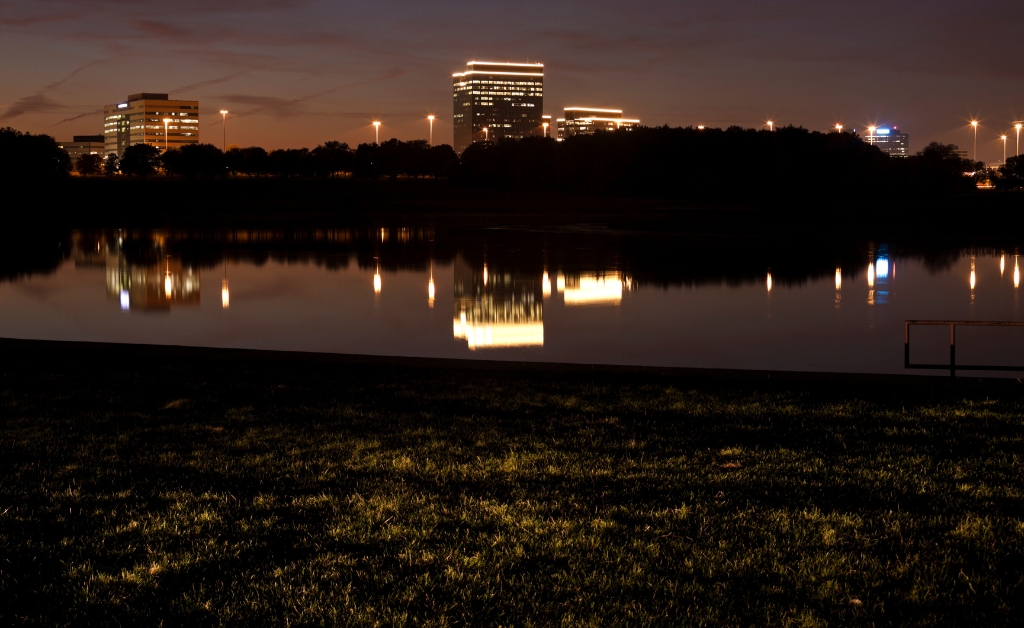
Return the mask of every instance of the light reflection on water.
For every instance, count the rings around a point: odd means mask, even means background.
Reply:
[[[788,268],[782,275],[767,264],[759,282],[754,273],[689,280],[665,280],[649,267],[640,269],[642,280],[629,269],[633,260],[623,252],[614,263],[578,262],[555,247],[540,252],[493,245],[486,233],[478,235],[490,248],[466,250],[442,246],[432,229],[380,228],[360,234],[352,230],[317,230],[308,239],[328,247],[314,254],[268,254],[272,233],[233,231],[225,243],[203,249],[201,239],[157,233],[74,234],[71,252],[52,274],[36,274],[0,283],[0,336],[11,337],[396,355],[727,368],[871,372],[903,372],[902,326],[905,319],[1021,320],[1019,254],[963,251],[938,268],[915,256],[902,257],[885,244],[868,244],[861,262],[851,260],[801,275]],[[1024,329],[965,330],[957,349],[964,363],[1024,363]],[[913,362],[945,362],[944,345],[922,332]],[[345,249],[361,238],[379,249]],[[672,278],[688,273],[686,263],[672,269]],[[229,246],[254,247],[241,254]],[[215,296],[202,300],[204,285]]]

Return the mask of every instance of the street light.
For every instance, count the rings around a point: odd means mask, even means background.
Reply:
[[[168,135],[168,124],[173,120],[169,118],[163,118],[163,122],[165,126],[165,153],[168,149],[169,144]]]
[[[1020,131],[1024,125],[1020,122],[1015,122],[1014,127],[1016,131],[1016,145],[1015,156],[1019,154],[1019,145]]]
[[[970,123],[974,130],[974,161],[977,162],[977,139],[978,121],[972,120]]]
[[[543,124],[542,122],[543,131],[543,135],[545,138],[548,137],[548,131],[549,123],[545,122]]]
[[[223,137],[222,150],[226,151],[226,116],[230,111],[222,109],[218,112],[222,115]]]
[[[841,133],[843,128],[843,126],[842,125],[837,123],[835,126],[836,132]]]
[[[375,128],[375,144],[379,146],[379,127],[381,123],[382,122],[376,121],[372,122],[372,123]]]
[[[485,135],[485,141],[486,143],[489,139],[488,129],[489,128],[485,127],[482,129]]]
[[[869,143],[873,145],[874,133],[877,127],[873,126],[869,126],[868,128],[869,134]]]
[[[705,129],[705,125],[698,125],[697,128],[699,130],[703,130]]]
[[[1003,144],[1003,164],[1007,163],[1006,162],[1006,145],[1007,135],[1001,135],[1000,138],[1002,140]]]
[[[772,131],[774,130],[773,125],[774,124],[772,120],[769,120],[766,122],[769,127],[769,130]]]
[[[428,145],[432,147],[432,132],[433,122],[436,116],[432,115],[428,115],[427,118],[429,122],[429,136]]]

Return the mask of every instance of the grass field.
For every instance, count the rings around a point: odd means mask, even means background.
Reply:
[[[0,623],[7,625],[238,625],[631,625],[1018,625],[1024,605],[1024,397],[1020,383],[886,380],[725,379],[642,372],[472,368],[199,351],[0,341]]]

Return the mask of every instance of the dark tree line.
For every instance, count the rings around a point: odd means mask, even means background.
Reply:
[[[76,169],[83,175],[112,174],[147,177],[161,170],[172,177],[195,178],[237,177],[324,178],[347,176],[363,179],[426,177],[450,180],[462,186],[519,189],[545,189],[645,197],[706,199],[810,196],[817,194],[852,198],[899,192],[952,193],[971,190],[982,176],[1002,189],[1024,189],[1021,158],[1012,158],[998,171],[984,170],[982,164],[958,158],[953,146],[933,143],[909,159],[891,158],[856,135],[845,133],[822,133],[791,127],[768,131],[739,128],[711,129],[656,127],[572,137],[561,143],[543,137],[473,144],[459,157],[449,145],[431,146],[421,140],[404,142],[394,138],[379,144],[361,144],[353,150],[346,144],[330,140],[314,148],[267,150],[259,147],[231,147],[225,152],[210,144],[189,145],[164,152],[150,145],[130,145],[121,157],[81,157]],[[66,153],[48,136],[24,134],[8,128],[0,133],[5,174],[31,178],[65,177],[71,165]]]

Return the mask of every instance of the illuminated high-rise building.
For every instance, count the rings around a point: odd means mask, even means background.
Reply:
[[[901,132],[895,127],[868,127],[868,133],[864,138],[868,143],[877,147],[883,152],[892,157],[909,157],[909,135]]]
[[[199,143],[199,101],[170,100],[168,94],[148,93],[137,93],[129,96],[125,102],[104,106],[104,152],[117,154],[120,158],[128,146],[136,144],[149,144],[161,150]],[[171,121],[165,124],[164,119]]]
[[[600,130],[611,131],[622,129],[631,129],[639,126],[641,120],[624,118],[622,110],[616,109],[603,109],[587,107],[566,107],[564,111],[564,117],[557,120],[557,139],[562,140],[573,135],[588,135]]]
[[[454,128],[454,148],[460,154],[474,142],[487,140],[492,142],[502,138],[520,138],[543,135],[542,119],[543,109],[543,63],[518,63],[470,61],[465,71],[453,74]]]

